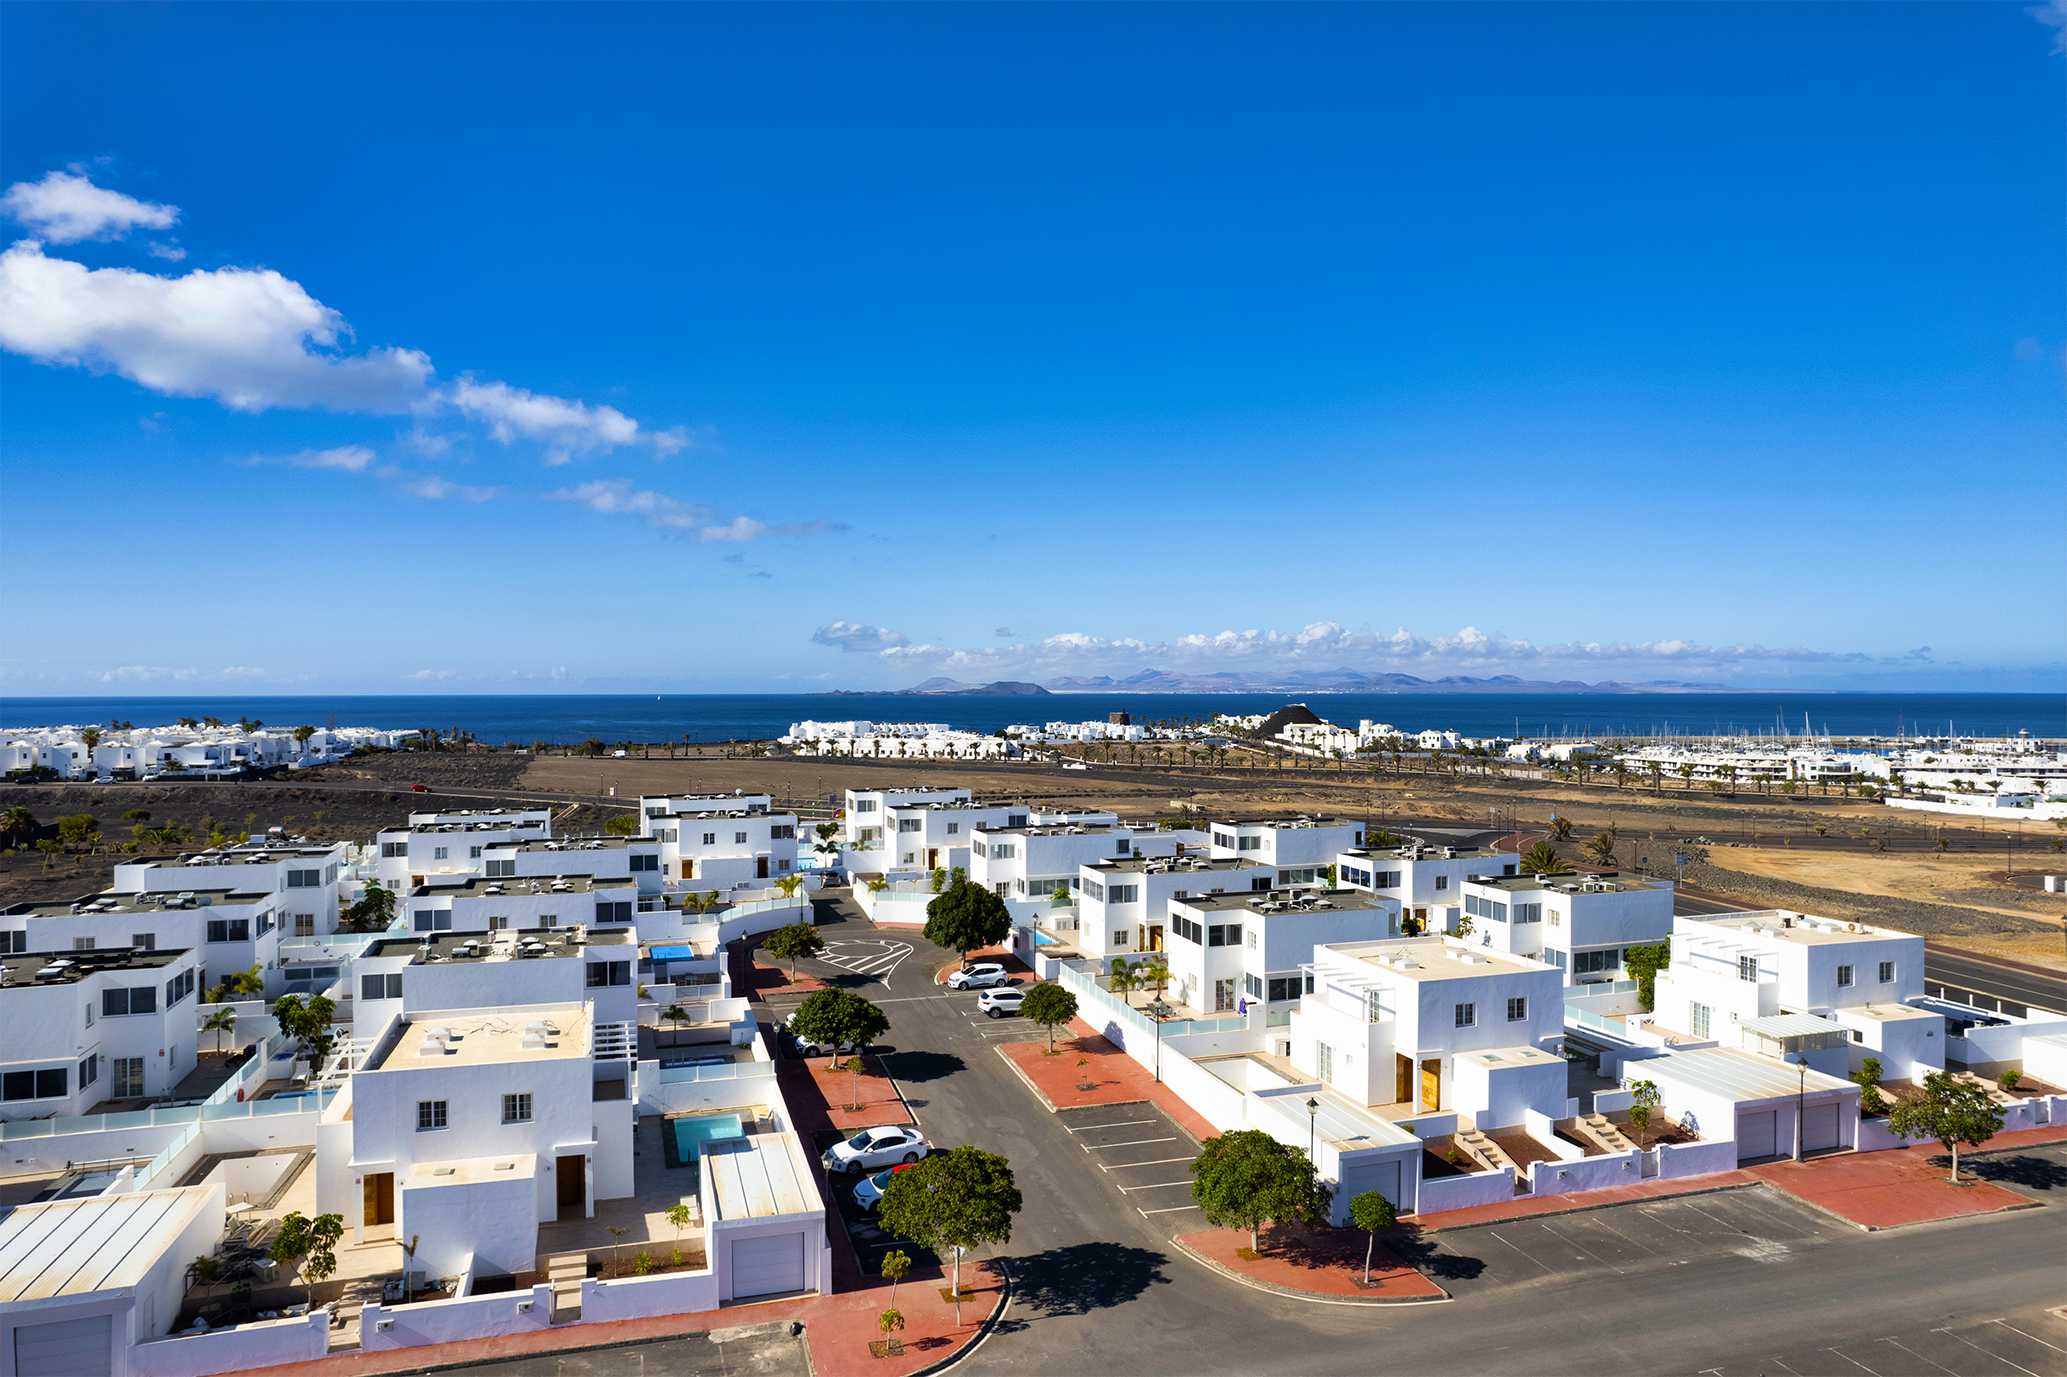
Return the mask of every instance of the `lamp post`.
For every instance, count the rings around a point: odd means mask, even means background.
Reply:
[[[1145,1011],[1154,1019],[1156,1036],[1155,1053],[1154,1078],[1156,1082],[1160,1083],[1160,1033],[1161,1023],[1175,1010],[1168,1004],[1159,996],[1145,1007]]]
[[[1801,1163],[1804,1159],[1803,1149],[1805,1138],[1805,1075],[1809,1065],[1805,1050],[1797,1054],[1798,1074],[1798,1095],[1796,1131],[1794,1149],[1794,1162]]]
[[[1310,1163],[1315,1160],[1317,1113],[1319,1106],[1319,1102],[1317,1098],[1309,1097],[1304,1104],[1309,1114],[1309,1143],[1308,1158]]]

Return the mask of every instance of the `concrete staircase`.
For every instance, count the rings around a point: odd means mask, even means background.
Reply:
[[[1636,1145],[1620,1132],[1619,1127],[1598,1112],[1580,1116],[1574,1125],[1585,1137],[1589,1138],[1609,1154],[1617,1154],[1634,1150]]]

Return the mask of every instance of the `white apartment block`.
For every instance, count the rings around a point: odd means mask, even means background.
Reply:
[[[1456,1110],[1482,1130],[1523,1124],[1525,1109],[1564,1118],[1567,1105],[1567,1074],[1562,1052],[1562,977],[1554,967],[1455,938],[1431,935],[1321,946],[1308,967],[1313,986],[1290,1016],[1291,1058],[1295,1066],[1365,1106],[1400,1105],[1419,1111]]]
[[[1179,1001],[1209,1014],[1234,1013],[1247,1004],[1283,1005],[1301,999],[1306,992],[1305,975],[1319,948],[1398,934],[1398,903],[1357,893],[1279,889],[1199,895],[1170,899],[1163,954]]]
[[[893,803],[878,813],[883,868],[934,870],[969,866],[972,840],[979,829],[1030,825],[1028,805],[985,805],[970,801]]]
[[[339,908],[338,880],[346,845],[251,843],[165,860],[152,860],[116,865],[111,889],[124,894],[168,894],[179,896],[226,890],[239,895],[274,895],[274,913],[290,934],[329,934],[336,930]]]
[[[391,1017],[407,1018],[425,1010],[552,1004],[586,1004],[599,1025],[624,1025],[636,1023],[639,950],[633,933],[579,927],[511,929],[478,935],[455,931],[390,938],[370,945],[353,964],[353,1026],[368,1031],[382,1028]]]
[[[1666,1028],[1731,1047],[1743,1046],[1742,1025],[1786,1015],[1808,1015],[1833,1022],[1849,1035],[1849,1052],[1810,1058],[1818,1070],[1849,1074],[1869,1055],[1881,1060],[1884,1080],[1913,1080],[1945,1066],[1946,1021],[1940,1013],[1915,1003],[1923,998],[1925,938],[1884,928],[1780,911],[1765,911],[1708,919],[1676,918],[1671,931],[1672,961],[1655,981],[1655,1021]]]
[[[492,879],[476,875],[413,888],[401,902],[400,917],[407,932],[420,935],[447,933],[497,934],[512,930],[586,927],[632,929],[638,913],[638,887],[630,877],[606,879],[580,873],[523,879]]]
[[[184,949],[145,950],[122,948],[14,954],[0,959],[0,1007],[11,1037],[0,1067],[0,1120],[82,1115],[103,1101],[166,1097],[195,1066],[199,972],[196,952]]]
[[[1517,873],[1518,860],[1514,855],[1488,848],[1435,845],[1416,839],[1394,849],[1347,849],[1331,859],[1337,864],[1338,883],[1393,898],[1401,903],[1404,917],[1418,921],[1423,932],[1453,932],[1462,913],[1462,885],[1474,875],[1507,876]]]
[[[502,843],[551,837],[549,811],[485,814],[412,814],[408,827],[384,829],[374,838],[377,851],[375,875],[388,889],[402,889],[422,884],[434,876],[482,873],[487,847]]]
[[[841,838],[850,848],[874,847],[883,849],[885,838],[883,817],[889,809],[932,803],[970,805],[973,801],[972,791],[962,788],[928,788],[910,786],[849,789],[844,792],[844,828]]]
[[[287,893],[247,893],[229,889],[206,889],[181,893],[108,891],[65,903],[14,905],[0,913],[0,955],[34,951],[77,952],[129,947],[139,950],[188,949],[196,953],[202,988],[219,983],[228,975],[259,967],[268,999],[285,992],[278,951],[283,937],[316,935],[316,914],[291,912]]]
[[[582,873],[597,880],[630,878],[641,894],[659,894],[663,887],[663,843],[655,839],[602,836],[490,843],[483,851],[481,874],[490,879],[527,881]]]
[[[1035,826],[980,828],[970,846],[969,880],[985,886],[1007,900],[1038,904],[1049,901],[1059,885],[1075,893],[1082,867],[1100,860],[1131,858],[1138,852],[1135,829],[1121,826]]]
[[[1230,892],[1247,893],[1272,887],[1275,871],[1253,860],[1212,860],[1201,854],[1180,856],[1107,859],[1081,865],[1076,882],[1076,925],[1072,944],[1085,954],[1105,961],[1115,956],[1132,956],[1145,951],[1165,951],[1170,902]]]
[[[1247,859],[1278,868],[1277,887],[1294,887],[1318,883],[1326,867],[1335,863],[1339,854],[1364,844],[1363,824],[1337,819],[1313,819],[1302,817],[1292,820],[1222,820],[1210,824],[1208,854],[1217,859]]]
[[[1500,877],[1468,876],[1462,888],[1463,917],[1471,923],[1471,939],[1491,948],[1543,961],[1563,971],[1568,985],[1619,981],[1627,948],[1666,942],[1673,928],[1673,883],[1608,875],[1551,874]]]

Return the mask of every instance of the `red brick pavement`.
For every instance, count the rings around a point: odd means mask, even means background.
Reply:
[[[1055,1056],[1045,1055],[1047,1041],[1003,1043],[997,1049],[1026,1079],[1053,1109],[1153,1100],[1198,1140],[1218,1136],[1219,1130],[1201,1116],[1170,1088],[1156,1081],[1150,1071],[1078,1018],[1069,1026],[1078,1036],[1057,1039]],[[1092,1089],[1078,1088],[1086,1078]],[[1079,1069],[1079,1058],[1090,1063]]]
[[[1371,1278],[1383,1284],[1369,1291],[1356,1284],[1363,1278],[1367,1237],[1361,1230],[1268,1225],[1260,1232],[1265,1254],[1253,1261],[1242,1259],[1238,1252],[1249,1247],[1249,1234],[1243,1230],[1216,1230],[1178,1236],[1177,1242],[1213,1265],[1240,1278],[1287,1290],[1331,1297],[1352,1297],[1365,1300],[1436,1300],[1447,1296],[1439,1286],[1379,1245],[1371,1251]]]

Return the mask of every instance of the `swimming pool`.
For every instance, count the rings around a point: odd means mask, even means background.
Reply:
[[[742,1116],[735,1114],[719,1114],[682,1117],[672,1120],[676,1144],[680,1158],[688,1163],[698,1159],[699,1145],[710,1140],[741,1137],[744,1133]]]
[[[1059,945],[1059,940],[1037,930],[1032,930],[1032,940],[1037,945]]]

